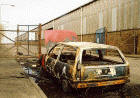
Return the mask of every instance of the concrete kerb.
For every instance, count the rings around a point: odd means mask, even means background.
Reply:
[[[38,92],[40,94],[41,98],[47,98],[47,97],[40,87],[35,83],[31,77],[30,77],[23,71],[25,76],[26,76],[35,88]],[[21,68],[22,68],[20,64],[19,64]],[[16,60],[17,60],[17,59],[16,58]],[[18,63],[19,63],[19,62],[18,61]]]
[[[33,85],[37,90],[39,93],[41,97],[42,98],[47,98],[47,97],[38,85],[33,81],[31,77],[29,77],[29,79]]]

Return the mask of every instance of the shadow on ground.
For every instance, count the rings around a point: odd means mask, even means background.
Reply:
[[[49,98],[53,98],[51,97],[56,98],[110,98],[115,97],[120,98],[135,97],[135,98],[140,97],[140,85],[126,84],[122,89],[118,89],[118,88],[113,86],[107,87],[91,88],[86,89],[74,90],[73,88],[72,92],[68,93],[64,93],[61,88],[61,85],[58,84],[53,82],[54,81],[49,80],[42,83],[39,83],[40,88],[41,88],[48,97]]]

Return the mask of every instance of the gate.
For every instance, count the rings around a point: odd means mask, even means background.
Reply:
[[[0,30],[0,35],[3,40],[0,41],[0,58],[12,58],[16,56],[16,50],[15,41],[13,37],[14,34],[15,36],[16,32],[14,32],[11,30]]]
[[[5,58],[10,57],[10,58],[21,57],[38,57],[41,53],[41,24],[39,25],[19,25],[17,26],[17,30],[0,30],[0,35],[4,38],[8,40],[10,40],[10,42],[8,43],[0,43],[0,56],[1,58]],[[7,36],[5,32],[9,32],[7,34]],[[11,37],[14,35],[16,37]]]

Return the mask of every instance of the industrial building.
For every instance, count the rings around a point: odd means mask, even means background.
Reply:
[[[0,89],[0,98],[23,98],[59,98],[57,97],[64,98],[83,97],[87,98],[98,97],[131,97],[140,96],[140,65],[139,67],[140,61],[140,0],[84,0],[84,2],[80,0],[70,1],[64,6],[64,1],[58,1],[56,4],[66,9],[67,4],[71,7],[75,4],[82,4],[86,1],[87,3],[78,7],[51,20],[44,22],[44,24],[33,24],[44,20],[44,17],[49,18],[46,16],[54,16],[48,14],[49,12],[56,13],[56,7],[53,0],[51,0],[50,4],[48,0],[44,1],[36,0],[33,2],[32,0],[20,2],[17,0],[11,1],[12,6],[9,1],[6,2],[0,3]],[[9,9],[1,11],[1,5],[16,7],[13,11]],[[6,25],[1,24],[3,20],[6,21]],[[61,42],[63,41],[78,41],[78,42]],[[53,6],[54,12],[50,11]],[[62,43],[56,45],[57,41]],[[6,14],[1,14],[1,12],[5,12]],[[38,18],[36,19],[34,12]],[[43,10],[43,13],[39,10]]]
[[[49,21],[42,25],[42,32],[41,34],[42,44],[44,44],[44,31],[47,30],[53,30],[51,29],[60,30],[70,30],[76,32],[78,36],[78,40],[80,41],[84,41],[97,42],[97,40],[96,31],[101,28],[105,28],[105,33],[107,33],[103,36],[105,40],[104,42],[107,44],[118,46],[124,53],[131,54],[140,54],[140,0],[93,0],[88,3],[81,6],[69,12],[54,19]],[[22,34],[21,36],[23,40],[24,39]],[[24,37],[26,34],[25,32]],[[102,38],[99,39],[102,40]],[[20,40],[20,35],[19,38]]]

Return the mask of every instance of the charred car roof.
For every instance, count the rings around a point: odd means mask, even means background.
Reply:
[[[105,48],[110,49],[119,49],[117,47],[109,45],[101,44],[89,42],[58,42],[61,44],[71,46],[80,48],[85,49],[89,49],[93,48],[98,49],[107,49]]]

